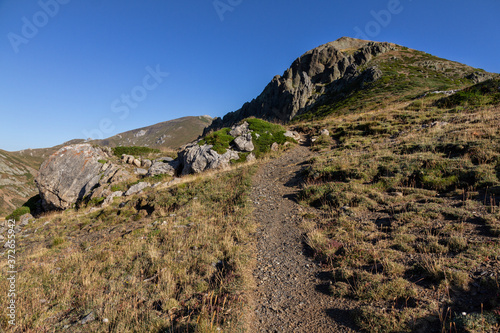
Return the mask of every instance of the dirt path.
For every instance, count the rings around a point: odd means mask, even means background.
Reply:
[[[257,285],[255,296],[255,314],[252,332],[356,332],[346,305],[321,291],[326,287],[321,279],[322,271],[318,264],[303,254],[302,235],[299,225],[302,219],[300,213],[306,209],[295,202],[295,196],[298,190],[297,174],[302,168],[301,164],[313,155],[305,146],[298,146],[276,159],[271,161],[261,167],[253,179],[252,197],[255,217],[260,226],[257,235],[257,265],[254,275]]]

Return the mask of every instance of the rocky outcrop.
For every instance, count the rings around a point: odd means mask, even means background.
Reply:
[[[211,169],[223,169],[228,167],[231,160],[240,158],[239,157],[238,153],[232,150],[227,150],[225,154],[220,154],[213,150],[211,145],[203,145],[201,146],[195,143],[187,147],[179,153],[179,160],[182,166],[182,175],[194,173],[199,173]]]
[[[387,52],[396,48],[395,44],[372,42],[344,37],[336,41],[322,45],[306,53],[293,62],[290,68],[281,76],[275,76],[260,95],[249,103],[244,104],[241,109],[227,114],[223,119],[216,119],[212,125],[204,132],[214,129],[231,126],[241,120],[251,116],[268,120],[289,121],[297,115],[307,112],[317,103],[321,101],[323,95],[339,92],[354,81],[359,81],[360,85],[376,80],[381,77],[382,73],[377,67],[370,67],[360,71],[360,68],[369,62],[373,57]]]
[[[172,176],[176,175],[176,171],[179,167],[179,163],[178,161],[170,160],[172,161],[165,162],[159,161],[155,161],[151,167],[149,169],[147,173],[147,176],[154,176],[162,174],[166,174]]]
[[[75,203],[90,194],[93,189],[106,182],[110,182],[114,179],[121,179],[125,178],[127,173],[119,170],[117,166],[109,162],[102,163],[109,157],[108,153],[89,144],[80,144],[76,145],[68,146],[62,148],[48,158],[41,166],[36,181],[39,191],[44,209],[65,209],[70,207]]]
[[[136,194],[141,192],[142,190],[151,186],[149,183],[145,182],[139,182],[139,183],[132,186],[124,193],[124,196],[128,196]]]
[[[244,152],[251,152],[255,149],[254,145],[252,141],[252,137],[251,133],[247,133],[239,136],[234,139],[234,143],[237,149]]]

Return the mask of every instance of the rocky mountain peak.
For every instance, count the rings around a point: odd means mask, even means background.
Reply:
[[[243,105],[241,109],[228,114],[222,119],[217,119],[209,129],[219,128],[225,126],[229,126],[245,118],[252,116],[269,120],[289,121],[297,115],[305,112],[318,101],[327,90],[338,90],[353,80],[360,78],[365,81],[376,80],[380,75],[376,68],[371,68],[362,72],[358,71],[359,67],[364,65],[377,55],[396,49],[395,44],[368,41],[345,37],[343,37],[335,41],[322,45],[307,52],[295,60],[282,76],[276,75],[258,97],[250,102]]]

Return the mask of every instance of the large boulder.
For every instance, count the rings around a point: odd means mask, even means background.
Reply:
[[[203,145],[193,144],[188,146],[182,151],[179,154],[179,158],[183,166],[182,173],[184,175],[194,173],[199,173],[207,170],[216,169],[223,169],[229,167],[230,161],[234,159],[238,159],[239,157],[238,153],[228,149],[224,154],[220,154],[213,150],[211,145]]]
[[[44,209],[66,209],[89,194],[101,181],[109,181],[118,174],[118,167],[108,162],[101,163],[109,157],[108,153],[99,148],[93,147],[89,144],[79,144],[77,145],[65,146],[49,157],[41,166],[36,181],[41,196]]]
[[[251,133],[249,133],[241,135],[234,139],[234,143],[236,147],[239,151],[247,152],[251,152],[255,149],[254,145],[252,141],[252,137]]]

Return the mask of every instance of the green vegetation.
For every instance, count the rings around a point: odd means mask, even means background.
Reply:
[[[235,139],[229,133],[231,129],[229,128],[225,128],[209,134],[205,136],[205,138],[201,140],[198,144],[201,146],[206,144],[211,145],[213,150],[220,154],[224,154],[230,146],[230,143]]]
[[[7,220],[11,220],[10,219],[18,221],[21,216],[25,214],[29,214],[30,212],[30,208],[25,206],[23,206],[18,208],[12,213],[6,217]]]
[[[270,151],[271,145],[275,142],[279,144],[282,144],[288,141],[292,142],[294,140],[284,136],[285,130],[283,126],[275,124],[273,124],[263,120],[255,118],[248,118],[241,121],[240,124],[246,121],[249,125],[249,128],[252,132],[252,140],[255,148],[253,152],[258,158],[263,154]],[[211,148],[220,154],[224,154],[230,147],[234,139],[229,133],[231,129],[229,128],[225,128],[209,134],[197,144],[202,145],[208,144],[214,146]],[[240,159],[236,162],[242,162],[242,158],[240,155]]]
[[[249,118],[243,121],[249,122],[249,129],[253,131],[252,134],[252,140],[255,147],[254,154],[258,157],[265,153],[270,151],[271,145],[275,142],[279,144],[283,144],[287,141],[287,137],[284,136],[285,130],[283,126],[277,124],[273,124],[260,119],[254,118]]]
[[[500,104],[500,80],[491,79],[467,88],[452,95],[438,100],[435,104],[439,107],[442,108],[469,107],[477,107]]]
[[[133,146],[129,147],[123,146],[118,146],[120,147],[116,147],[112,148],[115,156],[121,157],[122,154],[131,155],[136,157],[143,156],[151,154],[157,154],[161,152],[159,149],[155,149],[147,147],[141,147]]]

